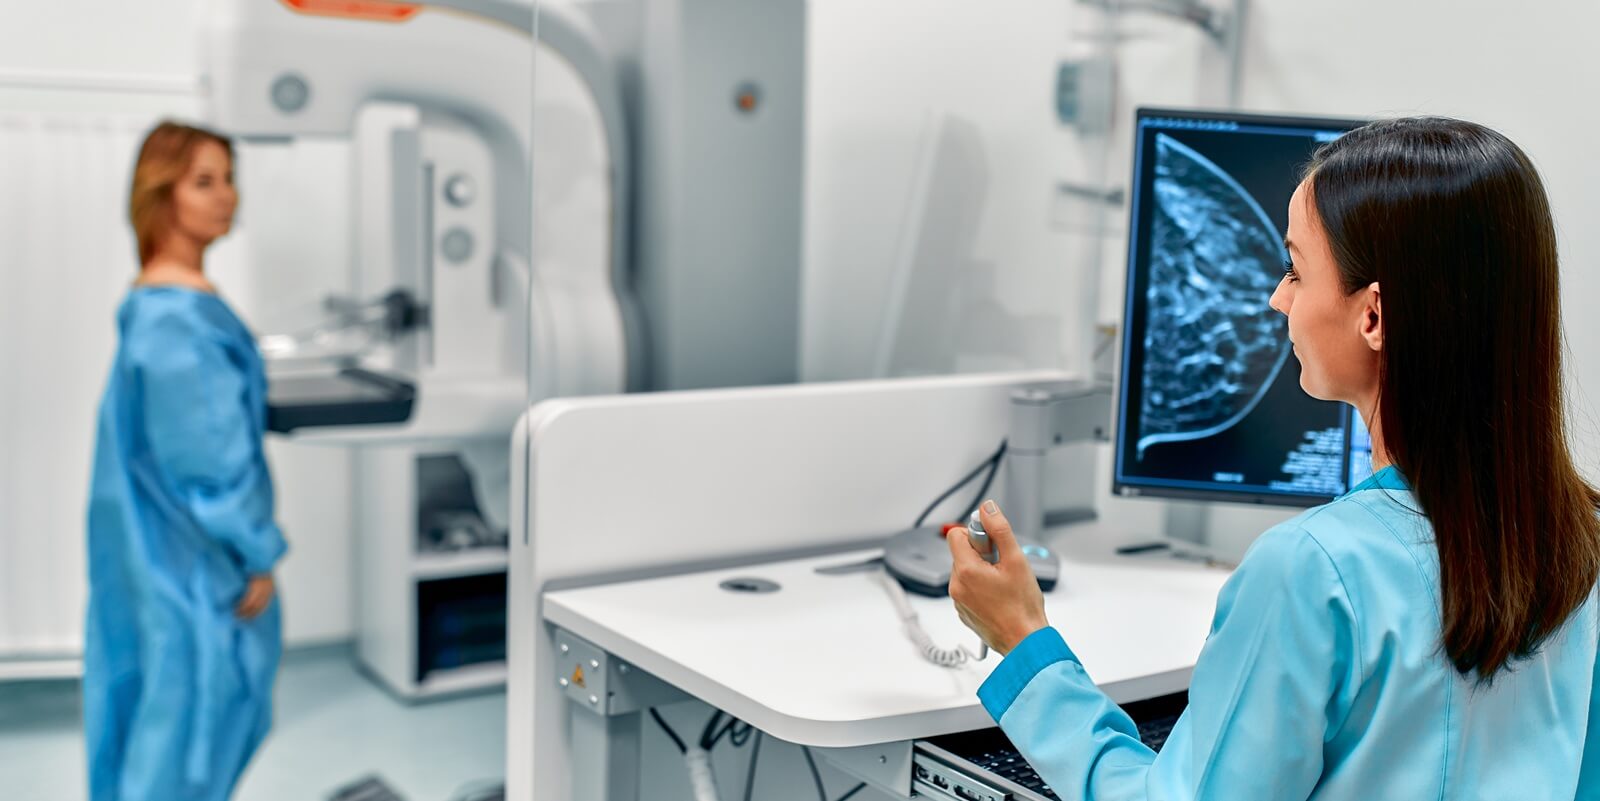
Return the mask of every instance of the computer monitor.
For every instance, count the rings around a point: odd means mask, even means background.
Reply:
[[[1359,417],[1345,404],[1312,399],[1299,387],[1300,365],[1290,349],[1285,318],[1269,307],[1269,299],[1284,273],[1288,202],[1314,149],[1358,125],[1360,121],[1143,108],[1137,111],[1130,203],[1128,270],[1118,392],[1113,491],[1117,494],[1301,506],[1320,504],[1347,491],[1370,471],[1370,445]]]

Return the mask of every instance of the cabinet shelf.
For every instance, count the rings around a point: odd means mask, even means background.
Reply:
[[[509,563],[508,551],[497,548],[480,548],[454,552],[426,552],[418,554],[413,563],[412,574],[417,580],[430,580],[507,571]]]
[[[468,692],[498,687],[504,685],[507,675],[507,664],[503,661],[430,671],[417,686],[417,697],[422,698]]]

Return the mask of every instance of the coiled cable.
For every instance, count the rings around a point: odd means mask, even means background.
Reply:
[[[885,570],[879,570],[878,575],[880,580],[900,616],[904,632],[925,659],[934,664],[944,667],[957,667],[970,661],[974,662],[981,661],[987,657],[989,649],[986,643],[982,644],[976,654],[963,645],[952,648],[944,648],[935,643],[923,626],[904,589],[897,580]]]

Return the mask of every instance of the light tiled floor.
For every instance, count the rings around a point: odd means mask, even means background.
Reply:
[[[407,801],[455,801],[469,792],[500,784],[504,780],[505,694],[496,692],[412,705],[399,702],[357,671],[346,648],[290,653],[280,672],[276,689],[274,730],[243,778],[233,801],[326,801],[335,789],[375,774]],[[79,691],[76,681],[0,683],[0,801],[84,801],[86,794]],[[821,801],[798,747],[767,737],[762,748],[754,798],[764,801]],[[654,725],[643,730],[641,797],[653,801],[686,801],[692,797],[681,757]],[[725,800],[742,799],[754,750],[723,745],[714,762]],[[661,707],[665,719],[685,736],[698,736],[711,712],[702,703],[691,701]],[[830,799],[839,797],[857,782],[825,763],[820,766]],[[869,790],[851,796],[852,801],[886,801],[891,797]]]
[[[504,772],[505,695],[502,691],[414,705],[400,703],[357,672],[346,649],[321,649],[287,656],[277,683],[274,731],[246,773],[236,795],[237,801],[322,801],[336,788],[374,773],[408,801],[448,801],[464,790],[502,781]],[[77,683],[72,681],[0,683],[0,795],[9,801],[80,801],[86,797],[81,717]]]

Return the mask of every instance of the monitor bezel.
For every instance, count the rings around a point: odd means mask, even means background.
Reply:
[[[1308,508],[1329,502],[1338,496],[1325,495],[1195,489],[1123,481],[1121,468],[1123,456],[1121,423],[1125,401],[1123,367],[1127,359],[1127,312],[1134,268],[1136,225],[1135,198],[1137,194],[1143,121],[1151,117],[1211,121],[1237,122],[1255,125],[1282,125],[1299,128],[1326,127],[1348,131],[1371,122],[1367,119],[1273,113],[1236,112],[1225,110],[1140,106],[1135,109],[1132,149],[1130,154],[1126,248],[1123,261],[1124,285],[1118,354],[1113,375],[1112,430],[1114,434],[1111,464],[1112,494],[1119,497],[1230,503],[1239,505]]]

